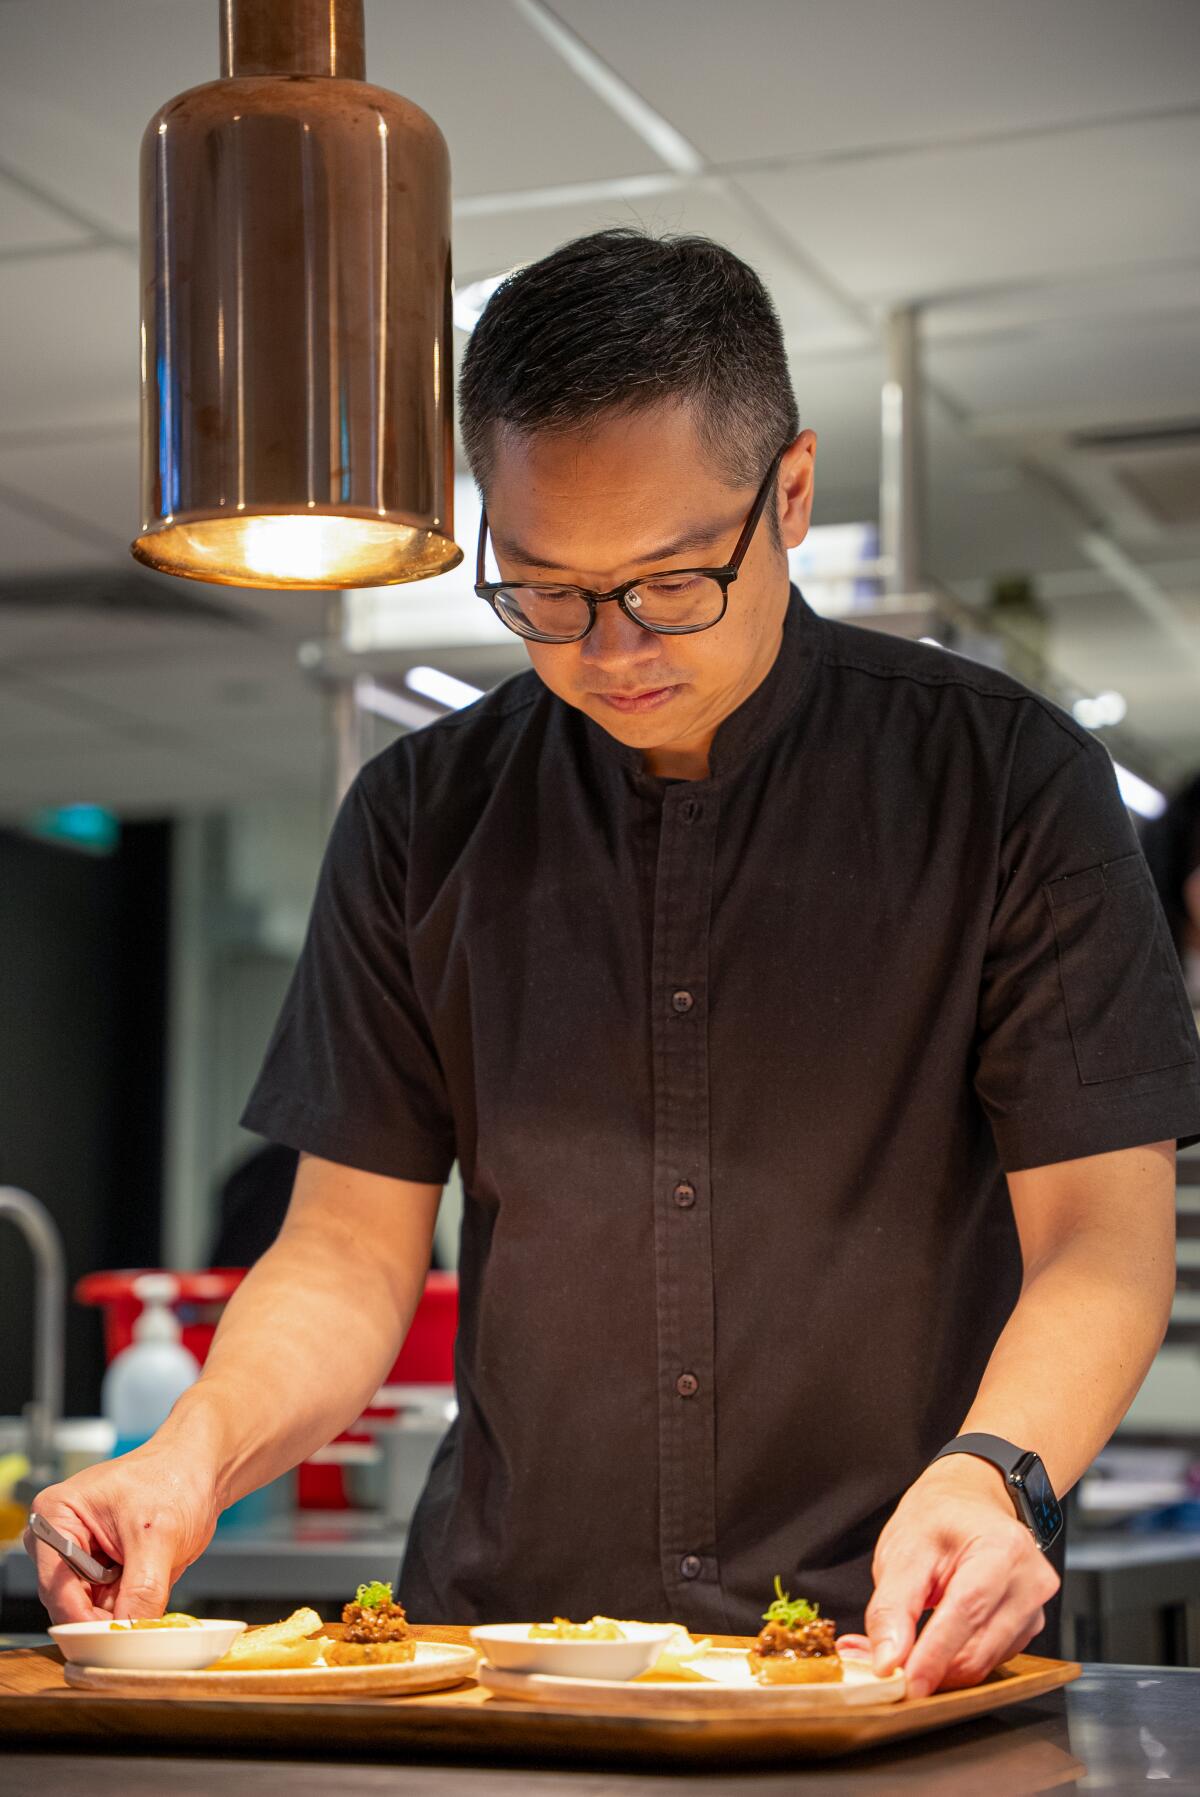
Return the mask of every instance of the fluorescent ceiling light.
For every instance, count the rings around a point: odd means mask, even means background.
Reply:
[[[511,0],[515,8],[586,85],[674,172],[685,175],[699,175],[706,165],[696,148],[541,0]]]
[[[438,720],[441,714],[406,698],[368,676],[358,676],[354,682],[354,700],[358,708],[408,729],[419,729]]]
[[[1113,761],[1119,790],[1126,806],[1144,818],[1151,819],[1161,816],[1167,808],[1167,800],[1163,793],[1120,764]]]
[[[553,184],[543,187],[470,195],[454,200],[453,210],[456,220],[571,207],[603,205],[612,202],[650,198],[678,191],[691,183],[675,173],[658,173],[605,178],[588,181]],[[700,186],[716,185],[711,178],[706,178]]]
[[[1077,722],[1089,729],[1097,729],[1121,724],[1127,713],[1127,703],[1121,692],[1106,690],[1092,697],[1082,697],[1073,703],[1072,712]]]
[[[471,704],[485,696],[481,689],[433,667],[422,665],[411,668],[405,675],[405,684],[412,690],[453,711]]]

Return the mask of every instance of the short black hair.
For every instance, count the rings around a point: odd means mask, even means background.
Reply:
[[[703,236],[656,237],[632,228],[613,228],[575,239],[512,274],[493,294],[470,339],[463,365],[460,395],[462,439],[470,467],[485,494],[492,470],[497,426],[525,433],[583,428],[605,415],[673,400],[694,404],[699,439],[732,486],[757,484],[780,447],[797,436],[799,421],[778,315],[760,276],[729,249]]]

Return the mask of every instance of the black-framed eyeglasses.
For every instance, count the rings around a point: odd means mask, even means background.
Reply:
[[[603,593],[570,584],[487,582],[484,578],[488,523],[485,508],[480,522],[475,589],[507,627],[520,636],[541,642],[564,644],[582,640],[595,625],[598,605],[613,602],[637,625],[656,634],[681,635],[705,630],[720,622],[727,608],[729,586],[736,578],[769,496],[772,492],[786,444],[773,457],[728,563],[715,567],[673,569],[645,574]]]

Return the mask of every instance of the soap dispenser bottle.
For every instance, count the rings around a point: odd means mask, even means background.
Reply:
[[[113,1359],[103,1379],[100,1408],[115,1427],[114,1457],[143,1444],[166,1419],[178,1397],[198,1378],[200,1367],[194,1355],[182,1344],[180,1325],[172,1307],[178,1295],[178,1282],[170,1273],[146,1273],[134,1281],[133,1292],[142,1302],[143,1309],[133,1325],[133,1342]]]

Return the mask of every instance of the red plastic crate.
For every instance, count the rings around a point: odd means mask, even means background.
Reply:
[[[386,1382],[390,1385],[453,1384],[454,1373],[454,1345],[458,1316],[458,1277],[454,1272],[430,1271],[409,1332]],[[203,1365],[224,1305],[245,1276],[245,1269],[213,1269],[172,1274],[180,1286],[175,1308],[180,1318],[183,1343]],[[133,1292],[133,1282],[146,1272],[160,1269],[140,1269],[91,1273],[80,1280],[74,1290],[79,1302],[103,1308],[105,1357],[108,1363],[133,1340],[133,1325],[143,1306]]]
[[[453,1384],[454,1346],[458,1317],[458,1277],[454,1272],[430,1271],[409,1332],[386,1382],[388,1386]],[[180,1319],[183,1344],[204,1364],[223,1309],[245,1275],[245,1269],[213,1269],[172,1275],[180,1286],[175,1308]],[[92,1273],[78,1281],[74,1296],[81,1302],[102,1308],[105,1353],[108,1363],[133,1340],[133,1325],[142,1308],[132,1286],[141,1273],[160,1269],[138,1269]],[[298,1469],[297,1500],[302,1509],[346,1509],[348,1502],[340,1466],[305,1463]],[[349,1430],[340,1439],[366,1439]],[[382,1413],[372,1405],[372,1414]]]

